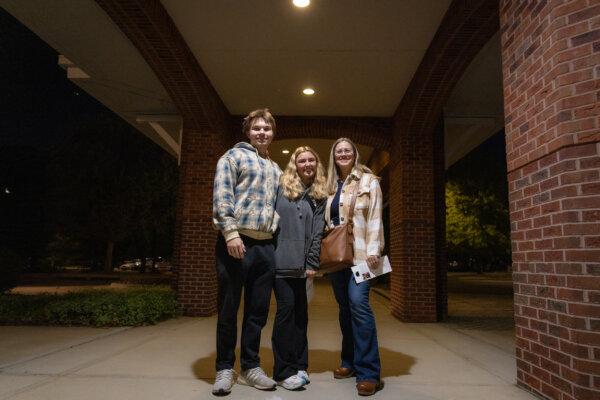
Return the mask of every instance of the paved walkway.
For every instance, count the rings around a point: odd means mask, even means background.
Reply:
[[[53,327],[0,327],[0,399],[59,399],[63,400],[126,399],[214,399],[210,392],[214,371],[215,317],[205,318],[180,318],[149,327],[104,329]],[[387,298],[372,293],[372,303],[377,319],[385,389],[375,395],[374,399],[422,400],[443,399],[478,400],[485,399],[496,400],[513,399],[534,400],[534,396],[515,386],[516,370],[512,340],[505,334],[479,326],[468,326],[455,322],[444,324],[403,324],[390,315]],[[338,365],[340,345],[337,308],[328,284],[323,282],[317,286],[316,295],[310,306],[309,338],[311,383],[304,391],[290,392],[280,388],[271,392],[264,392],[236,384],[228,399],[340,399],[357,398],[353,380],[338,381],[333,379],[330,371]],[[270,341],[271,317],[263,336],[261,354],[264,369],[271,372],[272,360]]]

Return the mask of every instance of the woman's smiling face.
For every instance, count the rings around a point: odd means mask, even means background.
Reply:
[[[307,185],[311,183],[314,179],[316,173],[317,165],[317,160],[314,154],[309,151],[304,151],[306,152],[299,153],[297,157],[295,162],[298,175],[304,184]]]
[[[340,141],[336,146],[334,150],[335,164],[342,170],[346,170],[351,169],[354,165],[354,161],[355,157],[354,150],[351,144],[345,141]]]

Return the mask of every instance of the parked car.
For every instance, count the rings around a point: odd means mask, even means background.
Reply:
[[[117,267],[116,269],[120,271],[139,271],[141,268],[141,262],[138,258],[134,260],[127,260]]]
[[[168,272],[172,271],[172,263],[168,260],[162,259],[160,256],[155,262],[154,267],[155,271],[160,272]]]

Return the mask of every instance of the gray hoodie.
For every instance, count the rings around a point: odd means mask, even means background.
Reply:
[[[313,200],[306,191],[297,199],[291,200],[284,196],[280,188],[277,198],[276,211],[280,216],[279,227],[275,235],[275,241],[276,277],[304,277],[306,269],[317,270],[319,267],[320,247],[324,226],[324,217],[325,199],[318,201]]]

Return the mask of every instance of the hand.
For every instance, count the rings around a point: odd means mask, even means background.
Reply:
[[[318,271],[307,269],[306,272],[306,276],[307,278],[311,278],[315,276],[316,276],[317,272]]]
[[[368,256],[366,260],[367,264],[370,269],[374,269],[378,265],[380,257],[378,256]]]
[[[228,254],[232,257],[237,259],[241,259],[243,258],[246,251],[245,247],[241,238],[237,237],[237,238],[232,239],[227,242],[227,248]]]

